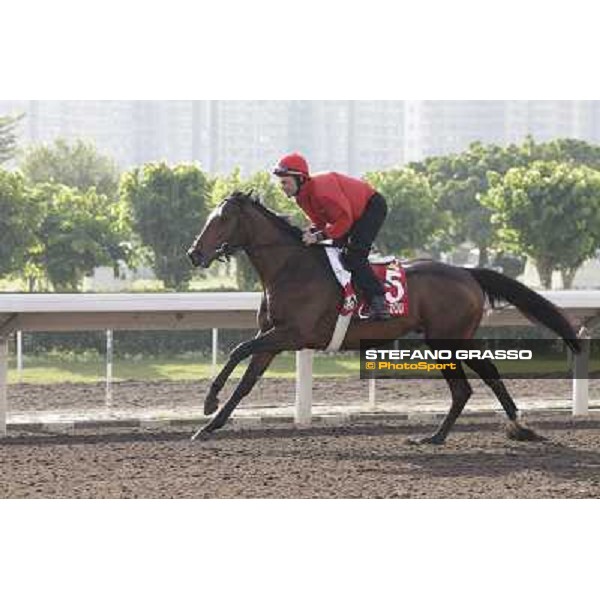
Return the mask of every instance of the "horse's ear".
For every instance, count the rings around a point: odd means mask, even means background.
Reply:
[[[252,201],[256,201],[256,199],[254,196],[254,189],[250,189],[248,193],[247,194],[248,198]]]

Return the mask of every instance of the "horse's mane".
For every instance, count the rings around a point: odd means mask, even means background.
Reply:
[[[232,201],[244,203],[249,203],[271,221],[277,227],[281,230],[293,236],[295,240],[302,241],[302,230],[292,224],[288,215],[283,215],[275,212],[264,205],[259,198],[250,193],[245,193],[240,191],[236,191],[228,197],[226,201]]]

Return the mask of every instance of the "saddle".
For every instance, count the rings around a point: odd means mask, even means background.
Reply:
[[[369,260],[371,268],[384,287],[386,304],[392,317],[404,316],[408,314],[408,301],[406,275],[404,268],[398,259],[393,256],[370,255]],[[332,246],[327,246],[326,251],[332,269],[342,288],[342,298],[338,308],[340,316],[350,316],[357,319],[369,319],[369,307],[365,299],[356,293],[351,281],[351,273],[345,269],[340,258],[340,249]]]

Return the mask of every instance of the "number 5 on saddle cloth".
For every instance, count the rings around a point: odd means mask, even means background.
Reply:
[[[332,270],[341,286],[343,295],[338,308],[338,321],[331,341],[327,349],[336,351],[340,347],[351,319],[369,319],[369,306],[363,298],[359,300],[352,284],[350,272],[345,269],[341,261],[339,248],[329,245],[324,245]],[[373,271],[384,286],[385,294],[385,300],[388,306],[389,312],[392,317],[400,317],[408,314],[408,297],[405,271],[396,257],[369,257],[369,262]]]

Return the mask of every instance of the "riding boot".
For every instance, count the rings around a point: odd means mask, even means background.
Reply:
[[[391,318],[388,308],[385,302],[384,296],[374,296],[370,304],[370,313],[369,320],[376,321],[385,321]]]

